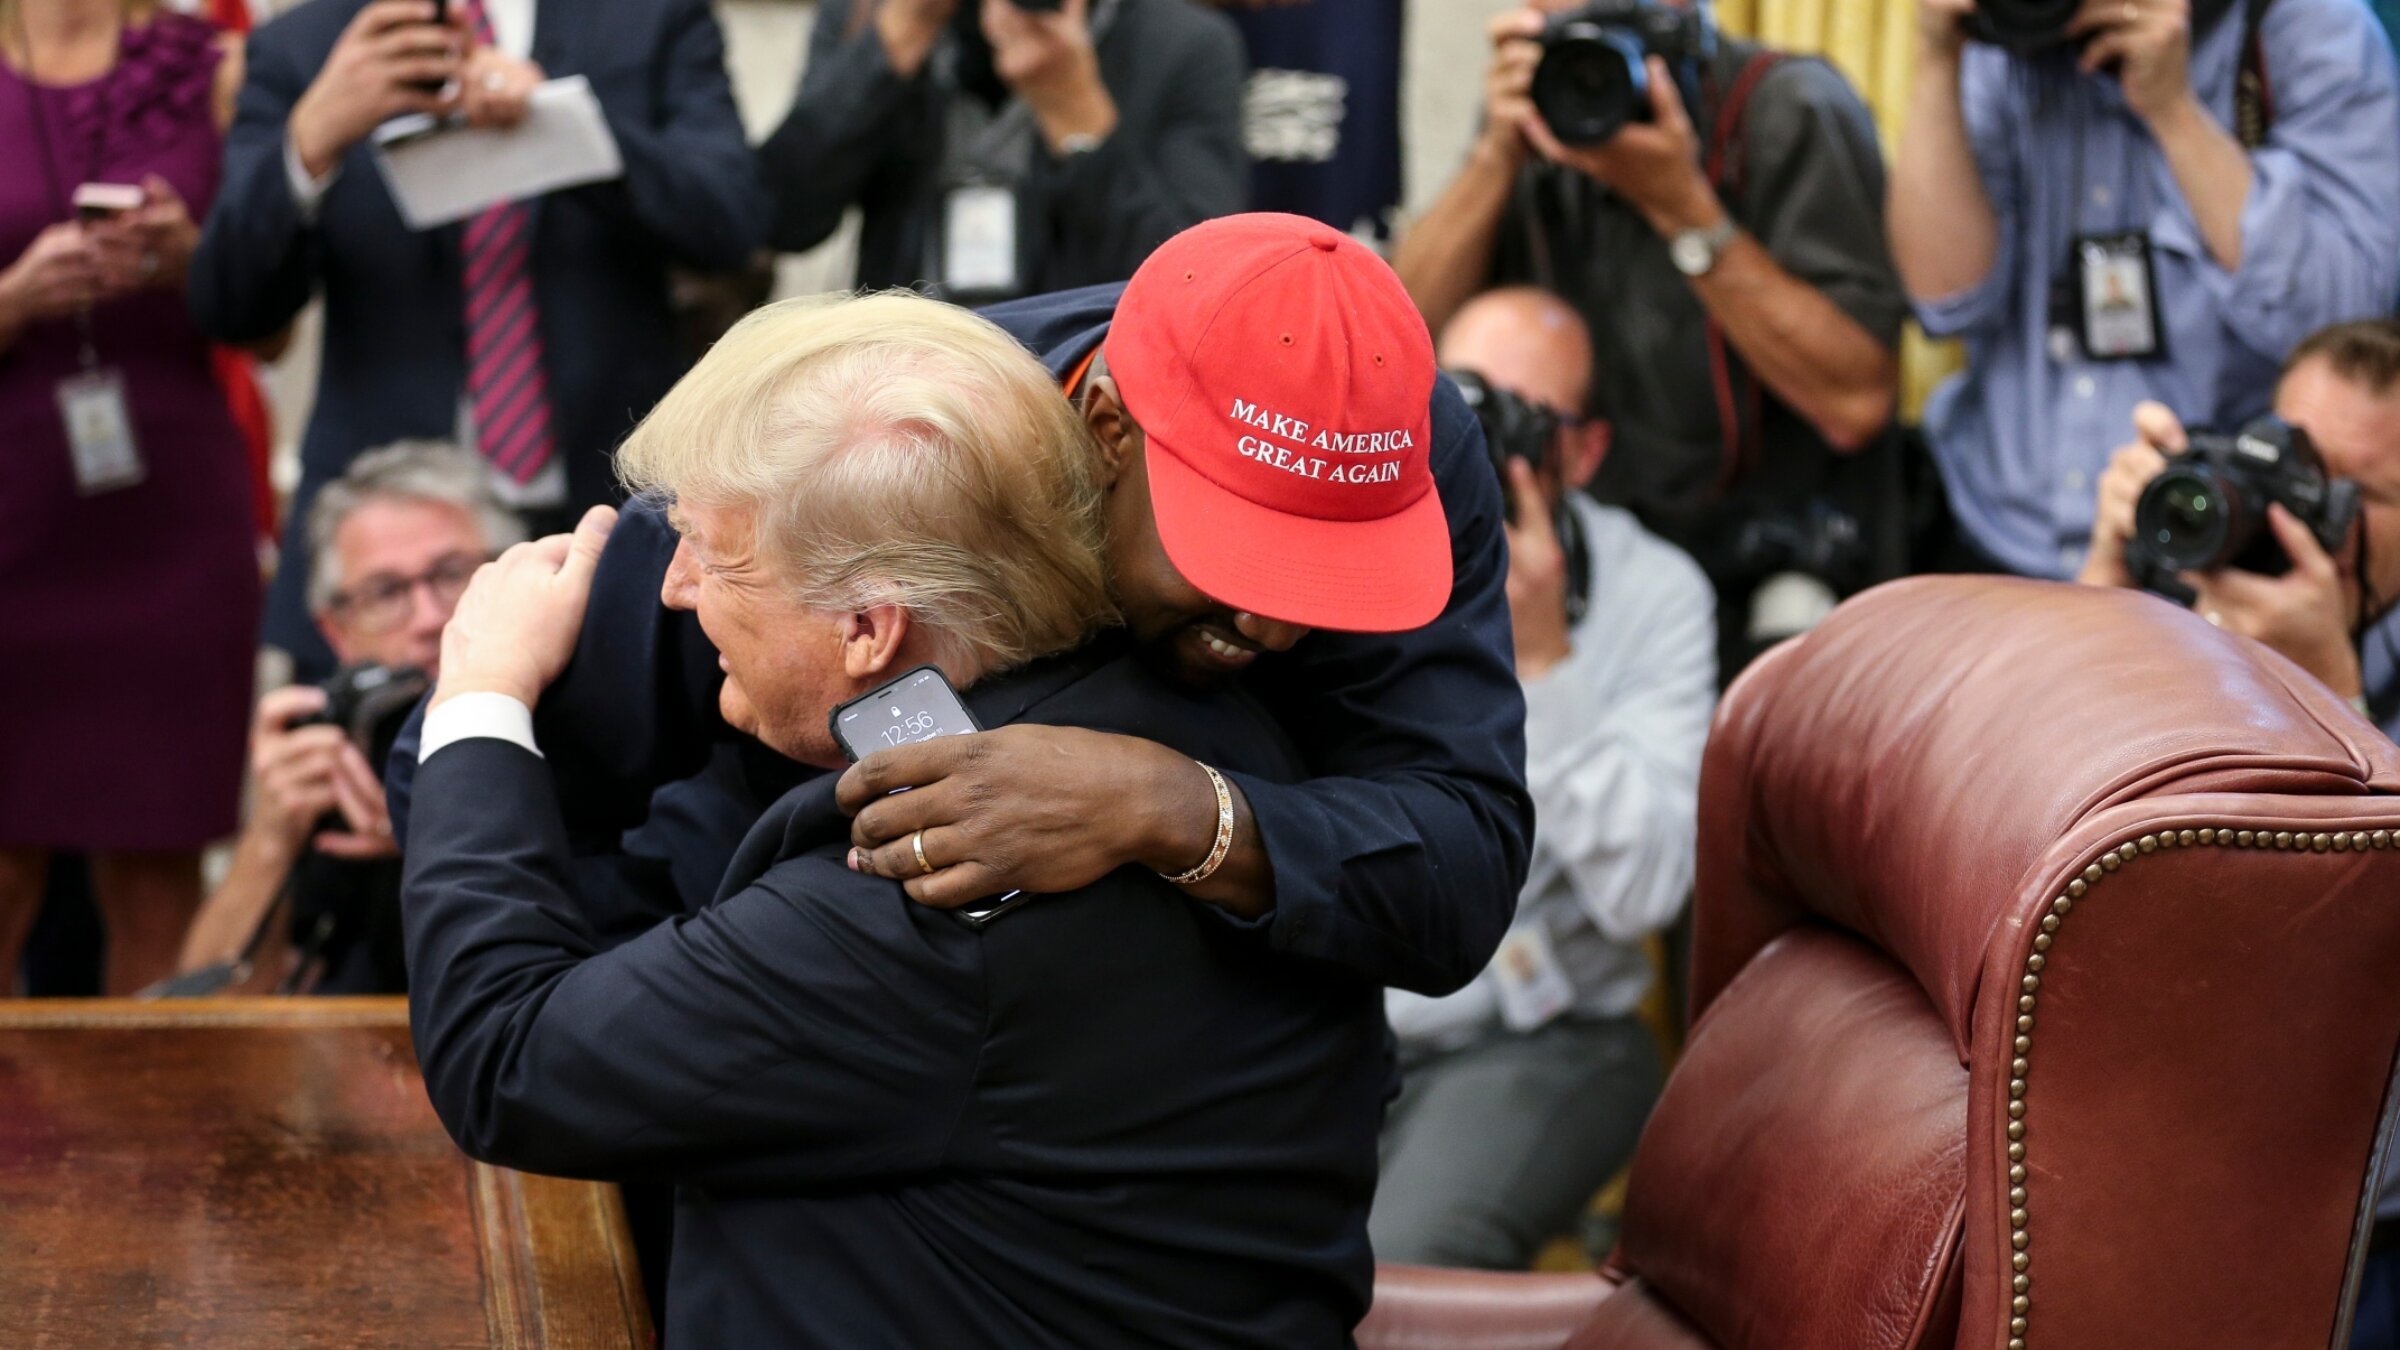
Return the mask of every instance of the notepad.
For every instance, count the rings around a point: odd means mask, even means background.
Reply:
[[[506,129],[479,128],[419,115],[395,119],[378,128],[373,137],[374,160],[403,218],[412,229],[425,230],[467,218],[492,205],[622,176],[621,153],[585,76],[577,75],[545,81],[529,95],[527,116],[518,126]]]

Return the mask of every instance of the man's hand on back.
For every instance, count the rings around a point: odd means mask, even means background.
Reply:
[[[575,532],[516,545],[477,571],[443,633],[441,675],[429,708],[467,692],[498,692],[532,707],[572,655],[588,603],[597,561],[617,517],[613,508],[598,505],[586,513]]]
[[[1074,728],[1019,724],[971,735],[939,738],[876,753],[842,774],[836,800],[854,820],[852,866],[903,883],[913,900],[950,909],[1014,890],[1049,895],[1077,890],[1128,864],[1173,873],[1200,863],[1213,843],[1218,808],[1208,777],[1191,759],[1147,740]],[[921,829],[929,874],[917,864],[913,836]]]

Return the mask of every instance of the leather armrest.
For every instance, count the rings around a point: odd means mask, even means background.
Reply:
[[[1372,1308],[1355,1333],[1358,1350],[1560,1350],[1617,1286],[1595,1274],[1528,1274],[1378,1265]]]

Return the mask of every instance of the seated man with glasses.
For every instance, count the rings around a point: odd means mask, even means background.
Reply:
[[[442,631],[477,568],[523,537],[522,527],[496,500],[483,467],[449,444],[411,440],[364,455],[315,499],[307,523],[311,554],[307,582],[310,609],[343,669],[327,686],[290,686],[261,699],[252,729],[250,812],[228,874],[197,915],[179,964],[197,991],[237,980],[255,989],[359,994],[405,992],[398,905],[400,864],[381,785],[381,748],[439,667]]]

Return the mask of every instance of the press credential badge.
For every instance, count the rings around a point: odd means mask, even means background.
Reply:
[[[88,496],[133,486],[143,481],[146,471],[136,443],[121,374],[111,369],[92,369],[59,381],[57,399],[67,434],[79,492]]]

